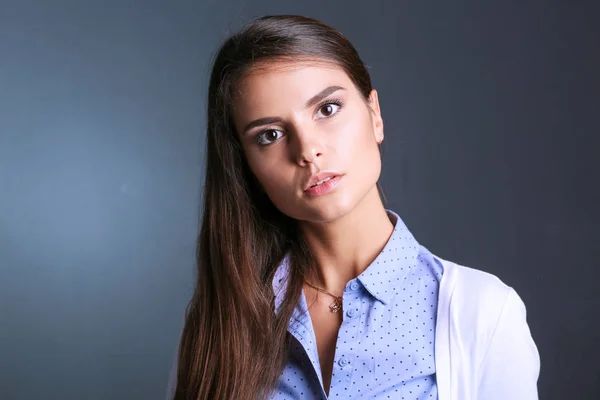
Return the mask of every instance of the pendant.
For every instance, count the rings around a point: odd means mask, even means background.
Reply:
[[[338,297],[337,297],[332,304],[329,305],[329,307],[332,313],[335,313],[342,309],[342,298]]]

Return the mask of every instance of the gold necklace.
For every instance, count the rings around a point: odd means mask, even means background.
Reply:
[[[329,305],[330,310],[332,313],[336,313],[342,309],[343,301],[342,297],[338,296],[335,295],[329,292],[324,289],[317,287],[313,285],[307,281],[305,281],[307,285],[323,293],[331,296],[334,298],[334,302]]]

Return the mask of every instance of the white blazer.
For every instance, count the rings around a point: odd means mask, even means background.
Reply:
[[[435,344],[436,375],[439,400],[538,400],[537,383],[540,367],[539,354],[527,324],[525,306],[516,292],[493,275],[485,272],[465,267],[436,257],[443,264],[443,275],[440,283]],[[170,374],[167,392],[167,400],[173,399],[176,382],[176,357]]]
[[[538,400],[537,383],[540,367],[539,354],[526,321],[526,310],[524,304],[516,292],[493,275],[485,272],[465,267],[436,257],[443,263],[443,273],[440,285],[435,345],[436,375],[439,400]]]

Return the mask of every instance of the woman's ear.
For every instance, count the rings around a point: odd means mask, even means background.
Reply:
[[[379,144],[381,144],[384,138],[384,126],[381,114],[377,91],[374,89],[372,89],[369,95],[368,99],[368,103],[372,113],[373,130],[376,142]]]

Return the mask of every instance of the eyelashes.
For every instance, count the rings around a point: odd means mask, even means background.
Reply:
[[[321,104],[317,109],[319,111],[321,110],[326,106],[334,105],[339,108],[332,114],[328,116],[324,116],[324,118],[328,118],[332,117],[337,114],[337,113],[342,106],[342,102],[340,100],[336,99],[331,99],[333,100],[328,100]]]
[[[264,136],[271,132],[278,133],[282,133],[282,131],[278,129],[270,128],[263,131],[257,135],[255,136],[255,140],[259,145],[263,146],[267,146],[273,143],[280,138],[278,137],[269,142],[268,140],[265,144]]]
[[[329,106],[334,106],[334,110],[328,115],[324,115],[318,119],[327,119],[335,117],[343,107],[343,102],[339,99],[328,99],[319,104],[317,108],[317,115],[322,111],[324,107]],[[256,135],[254,139],[259,145],[263,146],[267,146],[271,144],[280,139],[281,135],[271,140],[264,137],[271,133],[279,134],[283,134],[282,130],[274,128],[269,128],[262,131]]]

